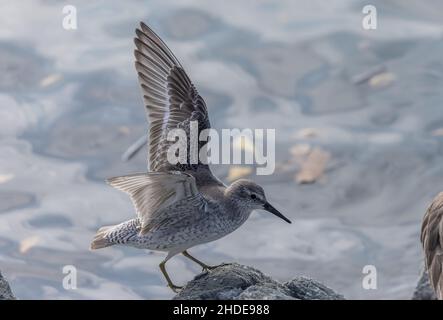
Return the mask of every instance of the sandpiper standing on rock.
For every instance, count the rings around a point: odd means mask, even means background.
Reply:
[[[244,223],[254,209],[265,209],[289,223],[291,222],[272,206],[267,201],[262,187],[251,181],[243,179],[226,186],[213,175],[208,165],[201,162],[194,164],[190,161],[185,164],[171,164],[167,158],[168,149],[174,143],[167,139],[168,133],[171,129],[180,128],[189,134],[191,121],[197,121],[199,133],[210,126],[206,105],[175,56],[160,38],[142,22],[136,31],[135,46],[135,65],[141,87],[150,125],[148,147],[148,172],[112,178],[106,180],[110,185],[128,194],[133,202],[137,213],[137,217],[117,225],[100,228],[91,244],[91,249],[98,249],[117,244],[168,252],[167,256],[160,264],[160,268],[167,281],[170,288],[175,291],[181,288],[173,284],[165,268],[165,263],[172,257],[181,253],[208,271],[212,268],[190,255],[186,250],[194,246],[216,240],[234,231]],[[188,138],[186,147],[190,147]]]
[[[437,195],[427,210],[422,222],[421,235],[421,240],[425,256],[425,263],[428,273],[430,282],[439,300],[443,300],[443,191]]]

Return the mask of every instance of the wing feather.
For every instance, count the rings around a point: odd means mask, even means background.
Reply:
[[[421,232],[421,240],[425,256],[425,262],[428,272],[431,284],[437,296],[441,300],[443,300],[443,220],[443,191],[434,200],[427,210],[423,220]]]
[[[119,190],[128,193],[134,205],[138,216],[141,222],[142,230],[142,234],[150,230],[146,228],[156,217],[161,210],[178,201],[185,199],[191,200],[196,197],[201,197],[197,188],[195,178],[188,174],[180,172],[154,172],[150,173],[141,173],[115,177],[107,179],[108,184]]]
[[[178,60],[162,40],[145,24],[141,23],[140,28],[136,30],[136,37],[134,41],[136,48],[134,52],[136,61],[135,66],[138,76],[150,124],[148,144],[148,170],[157,172],[174,171],[190,171],[197,170],[198,166],[206,166],[200,162],[197,166],[189,164],[190,156],[190,121],[197,121],[199,132],[210,127],[206,104],[189,78]],[[187,164],[170,164],[167,159],[167,150],[175,142],[166,140],[169,131],[181,127],[187,134],[188,160]],[[203,146],[205,142],[199,141],[199,149]]]

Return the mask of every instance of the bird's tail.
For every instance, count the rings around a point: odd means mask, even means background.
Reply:
[[[104,248],[113,245],[114,243],[110,241],[107,237],[109,230],[115,227],[116,226],[104,226],[99,229],[96,234],[92,242],[91,241],[90,249],[92,250]]]

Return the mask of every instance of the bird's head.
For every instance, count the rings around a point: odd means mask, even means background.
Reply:
[[[265,210],[271,213],[289,223],[292,222],[282,214],[270,204],[267,200],[263,189],[261,186],[250,180],[244,179],[240,179],[231,184],[226,190],[228,197],[233,200],[236,204],[240,206],[251,211],[258,209]]]

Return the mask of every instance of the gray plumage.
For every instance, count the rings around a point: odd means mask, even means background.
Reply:
[[[439,300],[443,300],[443,270],[442,272],[443,264],[443,192],[438,194],[427,210],[423,219],[421,231],[421,240],[425,256],[425,263],[431,284]]]
[[[128,194],[135,206],[137,218],[115,225],[100,228],[91,244],[91,250],[118,244],[168,252],[167,258],[159,265],[171,289],[179,289],[171,281],[165,269],[166,261],[180,252],[206,269],[211,268],[190,255],[186,250],[196,245],[216,240],[232,232],[244,223],[254,209],[264,209],[289,222],[291,222],[268,203],[263,190],[260,186],[249,180],[239,180],[228,186],[219,181],[212,173],[207,165],[202,163],[190,164],[190,121],[197,121],[199,131],[210,128],[210,123],[205,103],[179,62],[170,50],[150,28],[141,22],[141,28],[137,29],[135,41],[136,49],[134,53],[136,60],[135,64],[150,125],[148,143],[148,172],[107,179],[110,185]],[[186,164],[171,164],[167,158],[168,148],[174,143],[166,139],[168,131],[181,127],[187,134],[188,160]],[[198,142],[199,151],[205,142]]]

